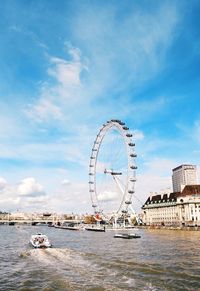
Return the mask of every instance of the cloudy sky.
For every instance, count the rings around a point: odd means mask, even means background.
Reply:
[[[107,1],[101,0],[87,1],[42,0],[44,1],[2,0],[0,4],[0,178],[0,211],[49,211],[83,213],[92,211],[88,187],[88,167],[91,148],[98,130],[105,121],[115,118],[123,120],[135,134],[138,169],[137,173],[136,194],[141,203],[145,201],[151,191],[157,191],[171,187],[171,168],[184,163],[200,164],[200,103],[199,99],[200,85],[200,25],[199,21],[200,5],[199,1],[175,1],[143,0]],[[140,203],[136,199],[134,206],[136,210],[140,209]]]

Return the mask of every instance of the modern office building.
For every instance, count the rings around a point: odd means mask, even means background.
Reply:
[[[196,185],[198,184],[197,171],[197,167],[194,165],[182,165],[173,169],[172,179],[173,187],[173,192],[181,192],[187,184],[188,185]]]
[[[173,193],[159,194],[149,196],[142,208],[143,212],[143,221],[146,225],[165,226],[200,226],[200,186],[196,183],[192,185],[189,183],[196,182],[198,178],[197,175],[196,166],[188,165],[183,165],[174,169],[173,170],[174,177],[173,181],[174,191]]]

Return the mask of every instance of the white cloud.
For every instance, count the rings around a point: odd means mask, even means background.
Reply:
[[[142,131],[138,130],[133,130],[132,132],[133,136],[133,140],[138,141],[145,139],[144,138],[144,133]]]
[[[34,204],[38,204],[43,206],[44,207],[46,206],[47,202],[47,197],[45,196],[38,196],[40,197],[36,196],[38,197],[26,197],[26,204],[30,205],[29,206],[29,208],[32,203]]]
[[[0,209],[6,211],[16,211],[16,209],[20,209],[20,211],[42,211],[43,208],[45,208],[48,202],[48,197],[44,191],[42,185],[37,182],[35,178],[31,177],[22,180],[19,184],[20,185],[11,185],[7,183],[4,187],[0,192]]]
[[[44,122],[61,121],[65,122],[68,120],[67,116],[72,114],[71,110],[71,106],[73,106],[83,99],[83,85],[81,81],[81,75],[83,71],[87,71],[87,67],[84,63],[84,60],[81,59],[81,53],[79,49],[73,47],[69,44],[66,44],[67,52],[69,56],[69,60],[59,58],[53,56],[49,56],[49,66],[47,70],[48,76],[52,78],[47,82],[43,82],[40,89],[40,95],[37,102],[29,105],[24,111],[26,115],[32,119],[37,122]]]
[[[119,195],[119,193],[110,191],[105,191],[101,193],[98,195],[98,201],[103,202],[113,201],[117,199]]]
[[[0,191],[0,209],[3,211],[7,211],[16,210],[20,202],[20,198],[16,193],[16,187],[8,184]]]
[[[70,184],[70,181],[68,179],[64,179],[61,183],[62,185],[66,186]]]
[[[18,187],[17,192],[19,195],[32,196],[44,196],[45,193],[44,192],[42,185],[37,182],[34,177],[30,177],[22,180]]]
[[[63,114],[61,108],[55,104],[50,100],[47,99],[47,98],[43,98],[39,100],[38,103],[32,106],[30,106],[31,108],[31,110],[26,111],[26,113],[29,117],[33,117],[34,118],[36,122],[47,122],[52,119],[57,120],[62,120],[63,118]]]
[[[0,191],[4,189],[7,185],[7,183],[6,179],[5,179],[2,177],[0,177]]]
[[[64,88],[68,89],[68,87],[80,86],[81,84],[80,77],[81,69],[81,63],[77,59],[72,62],[68,62],[62,59],[52,57],[50,61],[54,65],[53,68],[49,68],[48,71],[48,73],[49,75],[54,77],[63,87]]]
[[[54,193],[49,194],[48,200],[46,205],[47,209],[49,209],[54,212],[70,213],[74,212],[75,213],[81,213],[92,212],[92,204],[90,199],[88,187],[88,183],[83,183],[76,181],[70,181],[70,185],[69,183],[66,187],[57,188],[54,192]]]

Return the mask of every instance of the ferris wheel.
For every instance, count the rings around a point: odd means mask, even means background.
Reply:
[[[124,122],[116,119],[112,119],[102,126],[93,144],[89,167],[89,188],[92,205],[95,213],[122,215],[126,214],[131,206],[134,193],[135,184],[136,180],[135,171],[137,168],[135,164],[135,145],[132,141],[132,135],[129,131],[129,129]]]

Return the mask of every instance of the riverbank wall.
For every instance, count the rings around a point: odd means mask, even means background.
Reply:
[[[144,229],[152,229],[167,230],[178,230],[182,231],[180,230],[185,231],[200,231],[200,226],[176,226],[178,227],[170,226],[137,226],[137,228]]]

